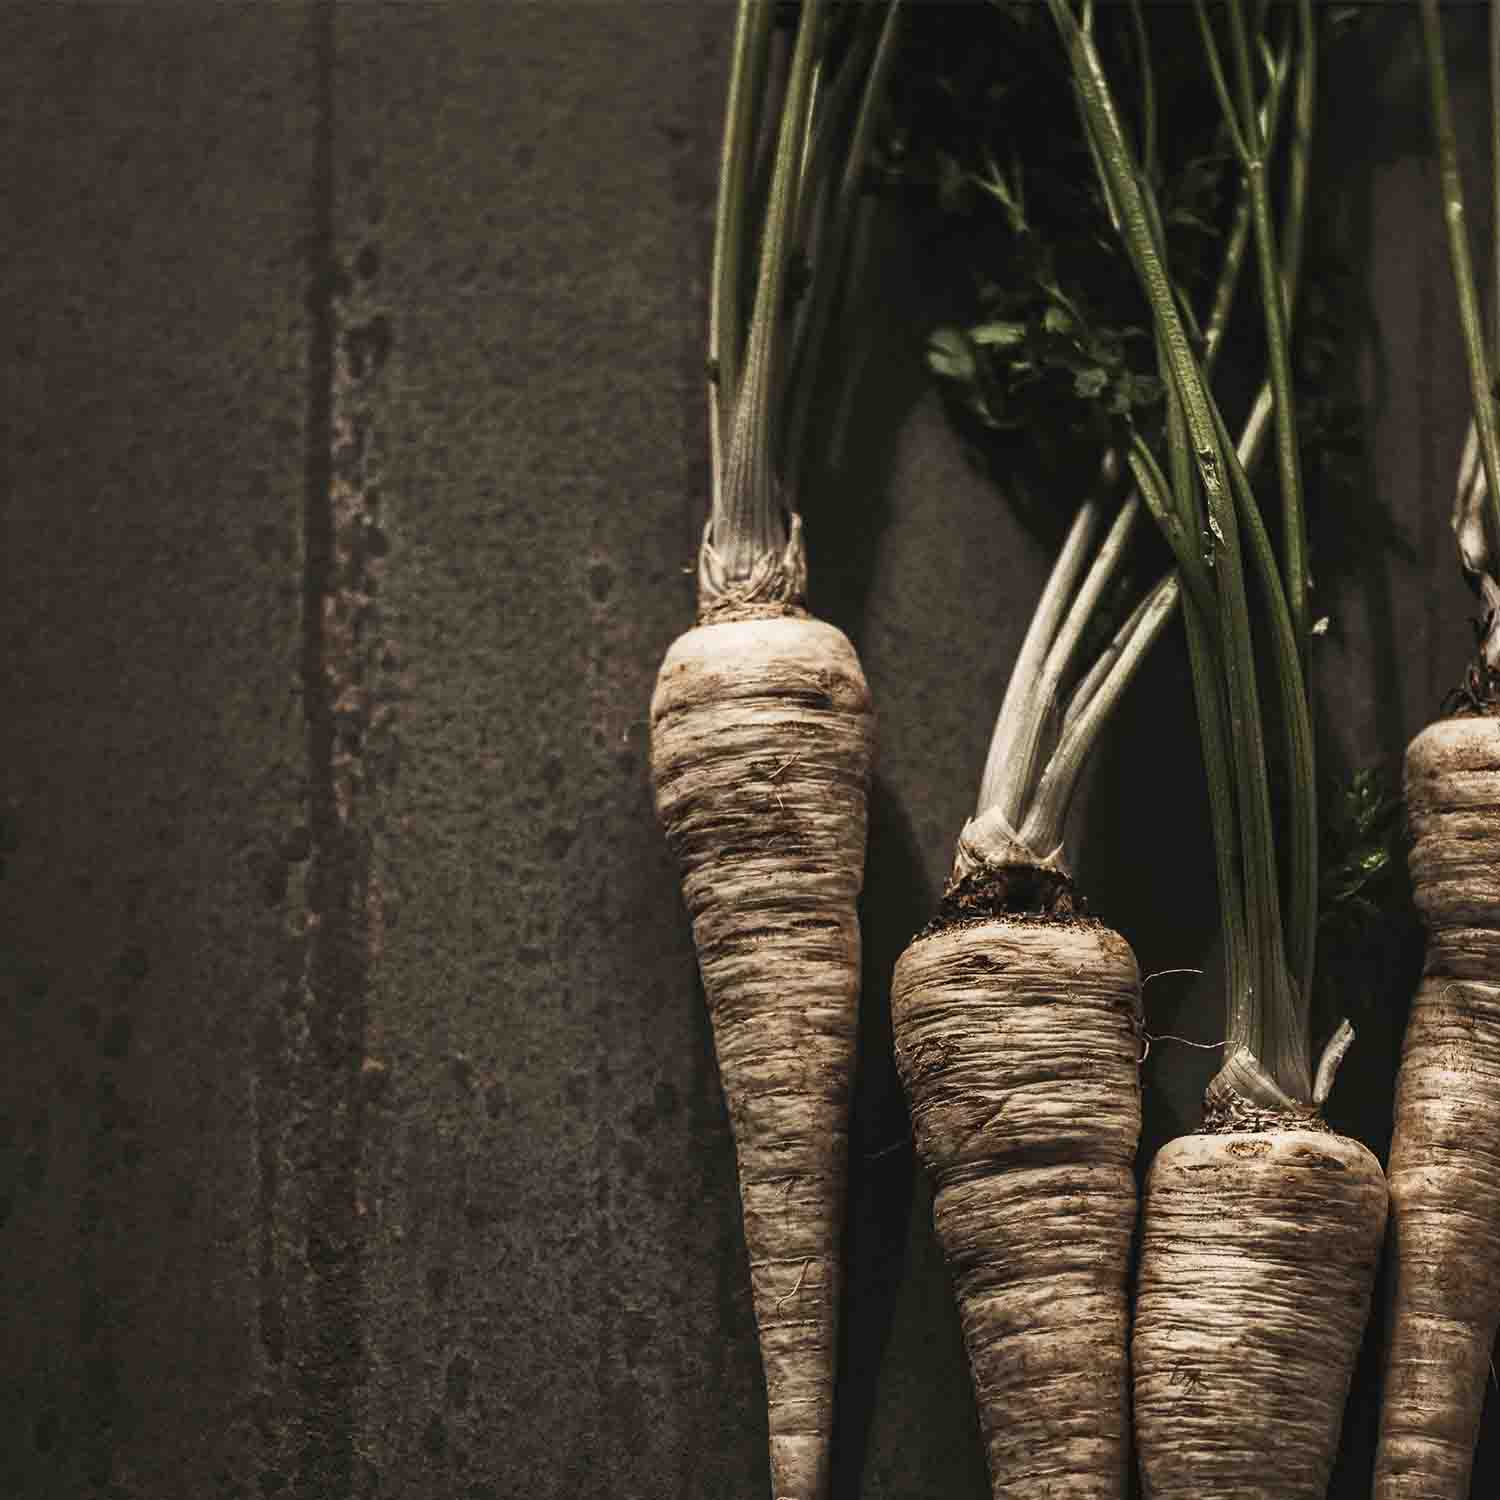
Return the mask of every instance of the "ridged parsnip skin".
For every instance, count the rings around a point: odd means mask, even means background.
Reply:
[[[675,641],[662,666],[651,708],[652,767],[658,813],[679,864],[711,1017],[719,1069],[735,1137],[746,1242],[767,1390],[773,1493],[778,1500],[820,1500],[828,1490],[846,1181],[847,1122],[856,1052],[861,950],[855,903],[862,885],[874,723],[868,688],[852,646],[838,629],[799,614],[702,625]]]
[[[1140,1131],[1140,991],[1136,960],[1123,938],[1099,923],[999,917],[943,929],[912,942],[896,965],[891,1002],[897,1064],[908,1099],[918,1152],[933,1181],[935,1229],[953,1276],[995,1500],[1116,1500],[1125,1493],[1129,1449],[1126,1273],[1138,1202],[1132,1166]]]
[[[1156,1500],[1324,1500],[1337,1449],[1349,1383],[1366,1322],[1386,1218],[1387,1188],[1377,1159],[1357,1141],[1322,1130],[1286,1130],[1179,1137],[1162,1148],[1148,1173],[1132,1347],[1136,1441],[1145,1497]]]
[[[1407,749],[1406,800],[1412,843],[1409,860],[1414,897],[1429,932],[1424,972],[1409,1018],[1398,1079],[1389,1172],[1394,1262],[1390,1331],[1374,1493],[1378,1500],[1463,1500],[1470,1493],[1470,1475],[1500,1309],[1500,720],[1486,717],[1442,721],[1427,728]]]

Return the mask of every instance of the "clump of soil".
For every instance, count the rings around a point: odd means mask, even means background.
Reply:
[[[1475,619],[1474,626],[1480,646],[1466,670],[1463,682],[1449,693],[1443,703],[1441,711],[1444,717],[1458,718],[1486,716],[1500,716],[1500,671],[1489,666],[1483,655],[1484,622]]]
[[[1070,877],[1056,871],[1028,865],[1008,865],[981,869],[949,882],[936,915],[919,936],[927,936],[959,924],[998,917],[1035,917],[1059,922],[1087,919],[1086,902]]]

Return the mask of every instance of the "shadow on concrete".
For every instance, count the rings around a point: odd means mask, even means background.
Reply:
[[[845,1261],[846,1271],[833,1454],[833,1500],[858,1500],[877,1397],[880,1371],[905,1273],[915,1160],[904,1096],[894,1064],[889,996],[891,972],[906,943],[930,916],[935,900],[924,879],[918,847],[907,816],[877,774],[871,790],[869,846],[872,853],[861,912],[864,981],[860,1017],[860,1059],[851,1118]]]
[[[859,1065],[851,1111],[844,1293],[833,1453],[832,1500],[859,1500],[876,1408],[880,1373],[905,1275],[915,1164],[905,1101],[894,1064],[889,998],[890,977],[898,956],[935,907],[909,816],[877,769],[871,784],[867,865],[861,909],[863,984],[861,999]],[[927,387],[927,376],[913,342],[924,318],[909,315],[913,249],[907,231],[890,214],[873,213],[859,289],[835,330],[807,427],[812,450],[802,496],[813,612],[842,628],[859,647],[883,534],[890,520],[895,453],[906,418]],[[884,730],[877,703],[877,765]]]
[[[809,556],[810,588],[814,612],[840,626],[858,646],[883,534],[890,519],[895,451],[905,419],[928,386],[918,332],[930,319],[925,306],[912,307],[914,272],[912,243],[903,226],[889,214],[878,214],[872,219],[859,292],[833,331],[807,428],[811,453],[801,498]]]

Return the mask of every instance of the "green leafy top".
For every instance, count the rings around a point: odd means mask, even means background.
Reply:
[[[805,571],[795,513],[809,403],[845,284],[866,159],[895,48],[900,0],[860,7],[809,0],[794,10],[757,0],[740,0],[730,70],[712,258],[707,361],[713,494],[711,521],[700,556],[700,613],[726,602],[800,599]],[[793,29],[777,68],[772,34],[777,23]]]
[[[1323,815],[1319,918],[1320,936],[1356,941],[1369,924],[1381,921],[1394,902],[1393,886],[1400,871],[1401,800],[1382,769],[1370,766],[1356,772],[1345,782],[1328,785],[1322,799]]]
[[[968,293],[955,299],[958,316],[931,333],[927,361],[953,401],[984,430],[1021,436],[1046,461],[1068,451],[1090,470],[1127,421],[1155,438],[1164,415],[1151,315],[1110,215],[1077,110],[1070,75],[1044,7],[993,2],[987,5],[913,7],[892,92],[893,123],[875,165],[887,189],[903,193],[927,229],[928,249],[961,266]],[[1150,57],[1146,70],[1130,7],[1115,6],[1097,13],[1097,36],[1126,97],[1143,97],[1149,79],[1157,98],[1170,99],[1171,121],[1152,169],[1176,281],[1190,295],[1203,292],[1217,268],[1236,174],[1215,97],[1204,79],[1200,46],[1187,7],[1154,8]]]
[[[930,246],[958,264],[966,293],[932,339],[928,359],[958,408],[991,437],[977,449],[1013,479],[1028,446],[1052,494],[1077,495],[1065,462],[1096,464],[1105,446],[1127,459],[1140,496],[1177,562],[1203,739],[1225,927],[1229,1055],[1237,1091],[1252,1087],[1264,1106],[1296,1108],[1319,1098],[1308,1049],[1308,1011],[1319,928],[1316,769],[1306,671],[1310,637],[1326,627],[1311,607],[1301,418],[1327,445],[1312,466],[1324,495],[1353,497],[1361,434],[1349,391],[1329,380],[1322,399],[1299,401],[1295,376],[1334,370],[1345,347],[1334,296],[1321,300],[1298,343],[1295,316],[1302,267],[1320,29],[1311,0],[1279,7],[1262,0],[1176,6],[1050,0],[1045,8],[1003,3],[915,12],[895,131],[880,162],[888,180],[927,209]],[[997,731],[990,760],[1031,774],[1037,736]],[[1319,526],[1327,573],[1366,526]],[[1247,472],[1265,437],[1276,458],[1258,497]],[[1338,906],[1360,900],[1365,886],[1335,860]],[[1255,267],[1236,320],[1231,320],[1241,265]],[[1236,445],[1227,413],[1249,406],[1244,435]],[[1209,385],[1216,354],[1228,350],[1225,377]],[[1025,776],[989,774],[1006,794]],[[1284,788],[1273,814],[1272,779]]]

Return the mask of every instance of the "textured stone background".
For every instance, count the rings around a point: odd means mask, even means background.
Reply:
[[[721,6],[480,1],[10,3],[0,8],[0,365],[6,498],[0,612],[8,669],[0,736],[6,878],[0,884],[0,1495],[541,1500],[588,1495],[764,1500],[764,1419],[728,1132],[685,921],[649,805],[643,715],[658,660],[691,615],[690,564],[707,491],[701,371],[706,260],[729,14]],[[933,270],[892,230],[867,315],[881,325],[846,443],[809,508],[816,607],[855,637],[882,714],[867,886],[864,1060],[856,1113],[837,1500],[981,1497],[986,1488],[957,1329],[887,1049],[886,984],[896,953],[932,908],[1047,554],[968,467],[919,370],[920,311],[942,299]],[[1392,761],[1460,672],[1470,635],[1445,523],[1466,398],[1408,7],[1391,7],[1338,76],[1326,135],[1340,154],[1320,200],[1380,314],[1362,356],[1373,440],[1369,489],[1399,514],[1409,543],[1330,596],[1318,675],[1331,760]],[[1211,1042],[1217,1031],[1212,873],[1181,653],[1173,640],[1134,690],[1081,809],[1073,843],[1096,909],[1131,938],[1144,970],[1205,967],[1147,987],[1151,1029]],[[1394,963],[1389,989],[1346,997],[1362,1036],[1335,1093],[1334,1120],[1383,1151],[1408,971]],[[1162,1041],[1145,1064],[1148,1153],[1193,1120],[1212,1055]],[[1335,1496],[1367,1494],[1379,1333],[1360,1367]],[[1453,16],[1473,151],[1482,152],[1479,14]],[[1500,1474],[1500,1412],[1491,1403],[1476,1494]]]

